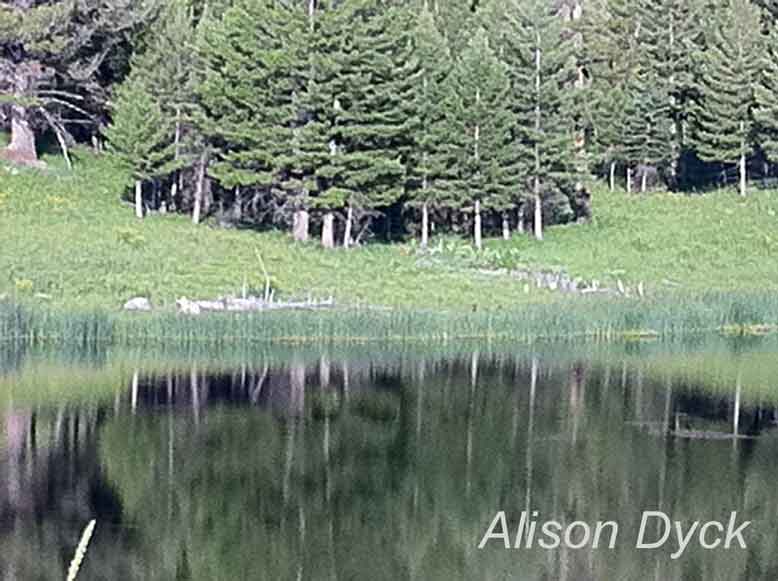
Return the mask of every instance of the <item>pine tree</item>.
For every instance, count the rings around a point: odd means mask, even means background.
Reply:
[[[626,149],[625,144],[630,111],[627,93],[624,87],[610,85],[599,81],[594,81],[587,89],[586,102],[585,123],[589,132],[589,153],[607,176],[609,185],[611,191],[615,190],[616,170],[620,164],[626,164]]]
[[[746,196],[747,180],[747,157],[752,153],[756,128],[753,117],[754,99],[754,88],[758,80],[763,44],[761,35],[756,32],[760,27],[760,9],[746,0],[728,0],[715,16],[706,39],[707,50],[699,53],[701,72],[699,87],[701,102],[695,109],[696,134],[695,141],[697,152],[704,161],[738,164],[740,194]]]
[[[67,144],[74,141],[68,128],[72,123],[96,125],[97,114],[103,110],[108,93],[107,83],[124,74],[129,42],[135,33],[154,17],[160,4],[153,0],[130,2],[123,0],[10,0],[0,4],[0,88],[11,102],[11,142],[4,156],[23,163],[37,163],[36,140],[41,127],[48,126],[56,134],[67,160]]]
[[[421,238],[421,246],[426,248],[429,238],[429,222],[430,210],[445,202],[445,193],[437,185],[445,170],[445,157],[443,153],[443,146],[447,138],[445,131],[445,112],[443,101],[445,97],[445,82],[450,61],[450,56],[444,39],[437,29],[431,12],[425,6],[420,14],[419,22],[415,30],[415,53],[420,65],[421,73],[415,88],[415,107],[419,122],[415,136],[415,145],[410,168],[412,187],[411,205],[420,206],[422,215]]]
[[[641,192],[645,192],[647,188],[648,167],[660,166],[670,162],[673,152],[671,141],[672,136],[670,106],[670,98],[667,92],[667,86],[661,82],[649,62],[646,67],[639,66],[632,74],[625,87],[624,122],[622,140],[625,161],[627,165],[627,191],[631,191],[632,168],[637,165],[642,166]]]
[[[209,165],[209,172],[224,188],[235,190],[240,188],[255,189],[270,193],[288,169],[293,156],[293,127],[296,120],[295,95],[298,88],[299,63],[297,55],[302,14],[296,10],[273,0],[238,0],[224,14],[222,21],[204,30],[199,53],[203,71],[198,93],[202,114],[200,126],[214,153],[214,160]]]
[[[592,0],[586,3],[582,21],[577,25],[583,40],[583,55],[582,64],[590,80],[585,92],[584,122],[589,136],[589,151],[608,178],[611,189],[615,189],[615,177],[617,165],[627,165],[625,141],[629,119],[627,108],[630,103],[627,85],[634,73],[638,59],[637,23],[632,5],[624,0]]]
[[[505,37],[507,42],[504,58],[508,63],[512,84],[511,105],[517,117],[515,145],[524,171],[530,177],[532,198],[534,202],[534,235],[540,241],[543,237],[543,193],[554,195],[563,201],[556,210],[572,214],[569,197],[574,191],[577,179],[575,137],[582,115],[576,108],[577,96],[574,88],[578,74],[574,48],[558,16],[549,10],[544,0],[529,0],[515,3],[505,16],[512,32]],[[514,184],[514,188],[526,191],[522,184]]]
[[[447,0],[424,0],[428,8],[434,15],[437,25],[448,45],[450,53],[456,58],[467,48],[470,39],[477,24],[473,18],[477,3],[470,0],[453,1]]]
[[[193,15],[194,9],[189,0],[168,0],[157,21],[148,30],[146,46],[135,54],[132,61],[133,74],[141,76],[166,116],[174,121],[170,124],[172,133],[171,140],[174,145],[174,163],[169,167],[173,173],[169,201],[175,204],[183,181],[178,171],[193,164],[194,145],[196,138],[193,120],[197,109],[196,96],[197,79],[196,74],[198,63],[193,40],[196,33],[196,22]],[[163,209],[167,208],[167,201],[163,201]]]
[[[677,186],[679,178],[678,164],[681,153],[686,147],[686,127],[695,95],[694,80],[698,76],[697,63],[694,56],[698,51],[705,11],[704,1],[696,0],[639,0],[635,6],[635,14],[639,27],[636,32],[638,42],[639,74],[635,81],[640,90],[651,92],[644,99],[655,103],[648,106],[654,109],[646,116],[661,127],[645,131],[655,135],[666,146],[664,152],[653,146],[655,158],[652,162],[667,165],[670,171],[670,182]]]
[[[169,165],[174,157],[173,145],[170,139],[170,124],[168,118],[142,80],[136,76],[131,76],[117,88],[112,109],[112,122],[103,132],[108,141],[110,154],[133,176],[135,189],[135,215],[140,219],[144,217],[143,196],[143,183],[169,172]]]
[[[351,244],[354,210],[375,211],[395,203],[403,194],[415,123],[413,89],[417,79],[417,66],[413,56],[410,14],[404,6],[387,6],[376,0],[349,0],[337,6],[321,2],[308,44],[309,59],[300,104],[306,121],[297,134],[299,167],[311,196],[311,205],[323,212],[322,243],[326,248],[334,246],[334,212],[346,209],[344,247]]]
[[[756,106],[754,110],[754,118],[758,125],[758,136],[760,145],[770,161],[778,163],[778,22],[772,26],[766,41],[766,46],[762,56],[761,71],[758,82],[755,87],[755,98]]]
[[[462,54],[448,79],[449,93],[446,105],[446,122],[449,141],[444,147],[447,171],[440,183],[453,207],[460,209],[473,208],[475,246],[480,249],[482,245],[482,210],[503,211],[509,206],[516,186],[516,151],[512,143],[512,130],[515,126],[515,119],[508,106],[510,83],[505,65],[499,60],[490,46],[485,29],[479,28]]]
[[[322,0],[309,5],[307,33],[305,37],[306,52],[302,72],[302,89],[296,100],[302,121],[293,133],[297,161],[293,176],[297,178],[299,195],[296,216],[305,215],[304,223],[307,227],[309,209],[324,209],[322,229],[322,242],[325,247],[334,247],[334,215],[329,209],[340,201],[329,195],[331,180],[337,175],[331,166],[331,158],[336,152],[338,93],[336,84],[339,73],[333,57],[339,51],[342,40],[341,31],[347,26],[345,10],[338,10],[330,0]],[[299,223],[297,217],[295,224],[297,229]]]
[[[394,204],[404,195],[407,178],[407,166],[412,152],[413,138],[418,122],[414,105],[414,90],[420,77],[412,40],[413,15],[405,6],[384,4],[379,0],[360,0],[357,4],[357,18],[352,22],[354,33],[340,58],[341,81],[340,151],[335,160],[343,170],[339,185],[346,191],[346,214],[344,246],[350,246],[354,209],[380,210]]]

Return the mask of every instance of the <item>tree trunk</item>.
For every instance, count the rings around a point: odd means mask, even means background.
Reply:
[[[476,200],[474,210],[474,235],[475,245],[476,249],[481,250],[482,248],[482,230],[481,211],[480,200]]]
[[[429,210],[428,203],[425,201],[422,206],[422,220],[421,243],[421,248],[428,248],[429,238]]]
[[[740,159],[739,165],[740,191],[740,196],[746,196],[747,192],[747,173],[746,154],[742,152]]]
[[[330,387],[331,379],[331,364],[330,359],[325,355],[320,356],[319,364],[320,386],[322,389],[326,389]]]
[[[198,174],[195,196],[193,214],[192,220],[195,225],[199,224],[201,220],[203,202],[204,186],[207,160],[207,156],[206,152],[203,152],[199,161]]]
[[[610,191],[612,192],[615,191],[615,183],[616,165],[616,161],[611,161],[610,165],[609,180]]]
[[[540,181],[541,161],[539,144],[536,142],[534,148],[535,165],[534,186],[534,234],[537,241],[543,241],[542,209]],[[537,134],[541,129],[541,66],[540,33],[536,31],[535,68],[535,128]]]
[[[143,200],[143,185],[141,180],[135,180],[135,214],[137,219],[143,219],[144,215]]]
[[[181,108],[177,106],[176,111],[175,133],[174,142],[174,160],[178,161],[180,157],[181,127]],[[178,171],[173,173],[173,178],[168,203],[166,204],[171,210],[175,207],[179,184],[178,183]]]
[[[28,108],[15,102],[10,108],[11,126],[11,141],[6,150],[6,157],[13,161],[18,163],[34,165],[38,164],[35,134],[30,123],[30,114]],[[13,73],[13,97],[19,101],[29,96],[30,84],[30,74],[24,66],[17,66]]]
[[[26,108],[19,106],[13,106],[11,109],[11,142],[7,147],[11,160],[21,163],[29,163],[33,164],[38,162],[35,139],[35,135],[30,125]]]
[[[525,233],[525,206],[523,202],[519,206],[518,210],[517,223],[517,231],[522,234]]]
[[[232,211],[232,218],[236,223],[242,221],[242,207],[241,190],[239,186],[236,186],[234,194],[233,206]]]
[[[648,165],[644,161],[643,172],[641,176],[641,193],[646,193],[647,189],[647,177],[648,173],[647,169]]]
[[[502,236],[505,241],[510,240],[511,235],[510,224],[509,219],[507,213],[504,213],[502,217]]]
[[[347,215],[344,234],[343,239],[343,247],[347,248],[351,247],[352,243],[353,215],[353,208],[349,205],[347,209]]]
[[[332,212],[328,211],[323,218],[321,243],[324,248],[331,249],[335,247],[334,238],[334,215]]]
[[[534,214],[534,235],[537,241],[543,241],[542,205],[541,198],[539,191],[538,180],[536,177],[536,188]]]
[[[299,209],[294,212],[293,221],[293,237],[296,242],[307,242],[309,238],[309,232],[310,216],[307,210],[303,209]]]
[[[627,193],[630,194],[632,193],[632,171],[630,167],[627,167],[626,174],[627,189]]]

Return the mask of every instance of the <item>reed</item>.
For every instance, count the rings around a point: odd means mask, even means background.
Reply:
[[[712,293],[668,295],[650,300],[575,297],[548,304],[528,305],[519,310],[496,310],[475,312],[414,310],[381,310],[355,309],[320,312],[303,311],[185,316],[168,313],[145,315],[100,312],[70,313],[26,307],[18,304],[0,303],[0,341],[32,345],[63,344],[79,347],[99,345],[224,345],[267,343],[286,343],[351,344],[363,342],[445,342],[470,339],[485,341],[505,340],[527,342],[550,340],[667,337],[706,332],[750,333],[757,328],[761,334],[778,326],[778,296],[771,293],[730,294]]]
[[[96,525],[96,520],[91,520],[84,530],[69,568],[67,577],[67,581],[75,581],[85,557],[87,549]]]

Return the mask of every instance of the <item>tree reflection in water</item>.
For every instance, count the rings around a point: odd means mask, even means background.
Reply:
[[[194,580],[283,579],[374,580],[498,579],[565,580],[601,579],[722,580],[773,579],[778,572],[775,471],[778,438],[772,434],[776,404],[748,390],[748,377],[738,367],[730,393],[705,388],[706,374],[670,373],[672,364],[641,365],[632,357],[550,356],[539,351],[514,355],[488,350],[426,357],[407,353],[385,358],[292,355],[282,362],[260,361],[215,370],[207,363],[125,373],[115,399],[82,404],[13,405],[4,408],[0,480],[0,578],[5,580],[61,579],[84,523],[94,516],[99,523],[83,568],[83,579]],[[621,529],[615,550],[503,550],[495,543],[479,551],[476,546],[497,511],[505,509],[515,524],[522,510],[538,510],[543,520],[578,521],[618,520]],[[642,511],[660,509],[680,520],[724,519],[733,509],[754,523],[748,551],[706,551],[692,546],[679,561],[670,560],[670,551],[635,551],[634,544]]]

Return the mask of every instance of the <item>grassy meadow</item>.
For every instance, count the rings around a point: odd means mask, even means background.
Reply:
[[[422,253],[413,239],[391,245],[378,243],[348,250],[325,251],[315,242],[295,244],[286,233],[218,228],[209,222],[196,228],[182,215],[151,215],[140,222],[122,199],[128,179],[107,160],[80,153],[73,173],[52,156],[45,172],[0,167],[0,337],[37,342],[187,342],[340,340],[361,341],[406,339],[443,340],[459,338],[532,340],[571,337],[655,336],[778,323],[778,198],[774,193],[756,190],[745,200],[728,191],[699,195],[656,194],[628,196],[623,192],[596,191],[594,224],[548,228],[544,243],[519,234],[508,241],[489,240],[483,252],[474,251],[468,241],[450,237],[434,239],[429,250]],[[240,294],[245,287],[258,293],[265,282],[257,253],[263,257],[279,298],[334,297],[341,309],[327,314],[283,313],[186,319],[174,315],[174,302],[178,297],[205,298]],[[590,298],[551,293],[496,270],[565,270],[571,275],[612,285],[618,279],[630,284],[645,283],[646,299]],[[162,312],[153,316],[121,314],[122,303],[135,296],[147,296]]]
[[[117,310],[131,297],[148,296],[156,306],[169,307],[181,296],[201,299],[240,294],[245,284],[259,293],[265,283],[256,252],[261,254],[279,296],[290,298],[336,298],[340,304],[420,308],[470,308],[474,305],[505,307],[515,304],[547,300],[542,292],[524,296],[522,283],[509,278],[467,275],[447,267],[425,267],[410,246],[377,244],[354,250],[327,252],[314,243],[295,245],[285,233],[227,230],[204,225],[196,228],[185,215],[152,215],[141,221],[134,218],[132,208],[119,202],[127,179],[101,159],[79,164],[74,175],[58,169],[48,175],[37,172],[19,172],[16,176],[0,169],[0,294],[19,302],[29,302],[72,310],[96,309]]]
[[[661,193],[627,195],[624,191],[610,192],[604,189],[593,195],[595,221],[587,227],[573,226],[551,228],[544,242],[539,244],[526,237],[516,236],[509,243],[495,242],[490,247],[496,249],[512,249],[518,261],[530,266],[565,268],[571,275],[606,281],[620,279],[628,283],[645,282],[650,288],[695,291],[719,290],[732,291],[778,290],[778,196],[775,192],[753,188],[746,199],[729,190],[693,195]]]

